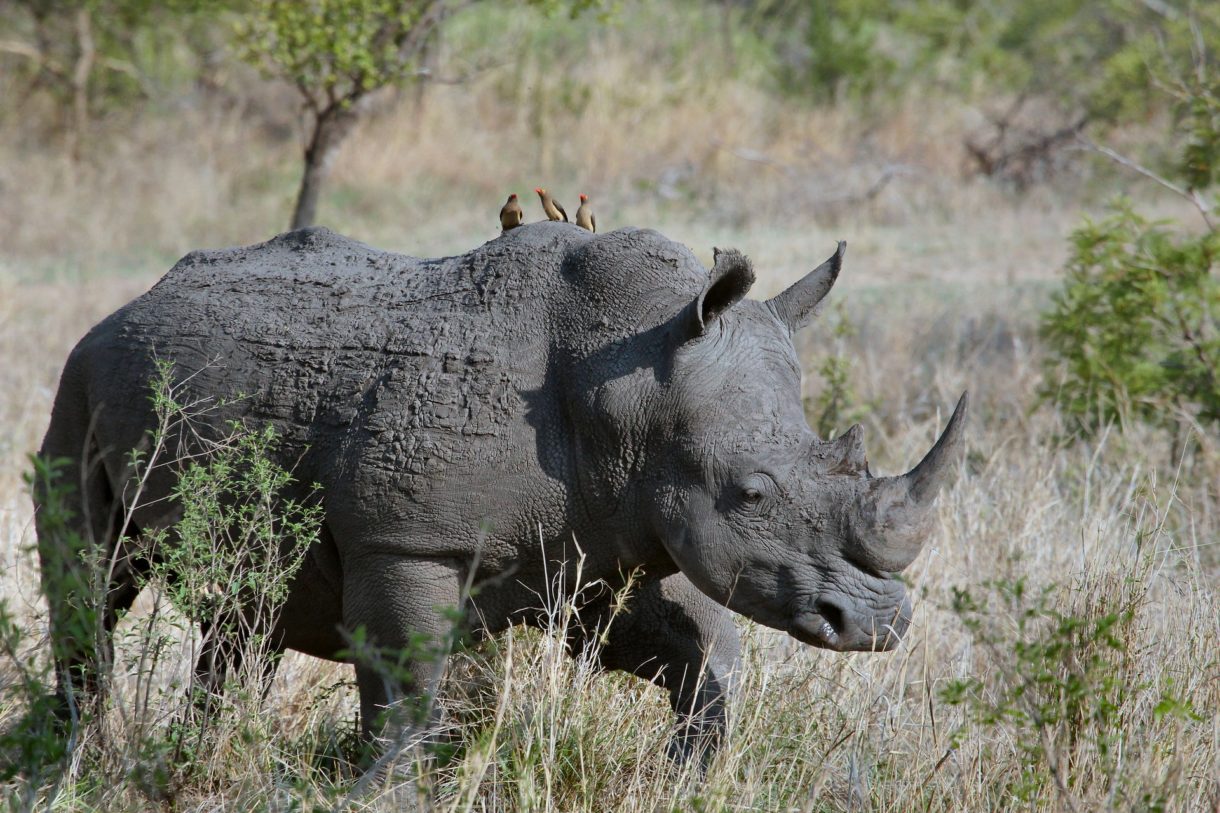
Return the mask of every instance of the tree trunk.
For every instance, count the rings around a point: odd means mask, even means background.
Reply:
[[[290,228],[294,230],[315,225],[318,202],[322,186],[329,175],[335,157],[342,143],[358,122],[360,99],[347,105],[332,104],[322,110],[315,119],[310,141],[304,155],[304,169]]]
[[[412,86],[414,111],[413,122],[422,123],[428,86],[438,70],[441,30],[438,28],[433,35],[426,38],[421,46],[421,54],[419,60],[420,74],[415,80]]]
[[[69,152],[73,162],[79,162],[81,155],[81,145],[85,138],[89,120],[88,99],[88,85],[95,58],[95,48],[92,33],[90,10],[81,7],[76,16],[77,57],[71,76],[71,84],[73,95],[73,119],[69,139]]]
[[[727,66],[729,75],[733,77],[736,73],[736,57],[733,36],[733,0],[722,0],[721,5],[720,23],[723,58]]]

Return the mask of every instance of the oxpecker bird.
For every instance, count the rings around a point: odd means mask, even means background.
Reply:
[[[549,220],[568,222],[568,218],[561,204],[554,200],[544,188],[536,188],[535,191],[539,196],[544,210]]]
[[[507,201],[502,208],[499,216],[503,231],[507,231],[523,224],[524,212],[518,200],[518,196],[514,193],[509,195]]]
[[[591,207],[588,202],[588,196],[582,193],[579,196],[581,203],[576,214],[576,219],[575,221],[577,225],[590,231],[596,233],[596,220]]]

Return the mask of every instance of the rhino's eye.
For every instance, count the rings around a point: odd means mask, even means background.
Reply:
[[[769,503],[776,490],[774,481],[767,475],[760,473],[756,473],[749,476],[737,486],[735,502],[738,510],[748,513],[759,513]]]

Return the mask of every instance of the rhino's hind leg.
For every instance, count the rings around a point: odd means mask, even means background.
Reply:
[[[49,629],[56,672],[60,714],[66,718],[79,718],[82,711],[97,708],[106,686],[102,677],[113,666],[113,632],[119,616],[131,606],[140,592],[141,581],[148,568],[147,561],[132,554],[123,540],[139,534],[133,525],[123,528],[122,505],[117,501],[93,437],[83,437],[73,445],[45,443],[35,480],[36,522],[42,586],[48,602]]]
[[[630,672],[667,690],[679,722],[670,746],[670,758],[683,763],[696,758],[705,767],[720,744],[726,724],[726,708],[739,665],[740,637],[728,611],[697,590],[684,575],[676,574],[661,580],[647,580],[614,619],[608,619],[608,604],[593,613],[582,613],[583,628],[571,632],[568,645],[577,653],[589,636],[609,622],[609,633],[599,655],[602,667]]]

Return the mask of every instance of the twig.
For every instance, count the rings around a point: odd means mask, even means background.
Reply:
[[[789,177],[796,177],[796,168],[791,165],[781,162],[758,150],[736,147],[726,143],[721,139],[714,137],[709,140],[710,145],[715,148],[724,150],[735,157],[745,161],[771,167],[780,171]]]
[[[16,40],[0,40],[0,53],[7,53],[25,57],[37,62],[41,68],[47,60],[44,60],[42,52],[36,47]]]
[[[104,57],[99,60],[98,64],[115,72],[123,74],[129,77],[138,85],[140,93],[147,99],[154,98],[154,91],[148,77],[129,61],[108,57]]]
[[[818,202],[823,206],[870,202],[876,198],[894,179],[902,175],[917,175],[917,169],[903,164],[896,164],[892,163],[886,165],[875,181],[862,192],[856,193],[848,193],[824,199]]]
[[[972,138],[965,138],[964,146],[978,165],[979,171],[988,176],[999,176],[1004,174],[1018,185],[1023,187],[1028,185],[1039,161],[1049,163],[1054,150],[1078,135],[1088,123],[1090,117],[1086,114],[1074,121],[1048,133],[1014,125],[1009,118],[990,119],[997,132],[988,145]],[[1006,146],[1010,133],[1015,144]],[[1020,107],[1013,107],[1014,114]]]
[[[1053,779],[1062,799],[1072,813],[1079,813],[1079,806],[1074,796],[1068,786],[1063,776],[1059,757],[1044,721],[1038,720],[1039,732],[1043,742],[1043,749],[1050,767]]]
[[[1177,20],[1180,16],[1179,11],[1162,0],[1140,0],[1141,5],[1156,14],[1168,20]]]
[[[889,163],[884,166],[876,179],[863,192],[847,193],[814,201],[818,205],[835,205],[849,203],[860,203],[872,201],[883,191],[888,184],[898,176],[915,174],[913,168],[903,164]],[[723,150],[741,160],[773,168],[782,173],[788,178],[796,180],[800,175],[798,168],[792,165],[781,162],[758,150],[737,147],[727,144],[719,138],[710,138],[709,143],[712,147]]]
[[[920,785],[921,790],[927,787],[935,775],[953,756],[956,752],[956,747],[949,747],[935,765]]]
[[[883,171],[869,188],[862,195],[863,200],[870,201],[877,197],[880,193],[890,182],[895,177],[899,174],[901,167],[891,164],[885,167]]]
[[[419,68],[410,74],[411,78],[429,81],[436,84],[449,85],[458,85],[468,83],[486,72],[504,67],[507,63],[503,61],[489,61],[475,66],[460,74],[452,76],[442,76],[435,74],[432,68],[427,67]]]
[[[1216,227],[1211,218],[1211,209],[1201,197],[1196,190],[1183,188],[1127,157],[1103,145],[1097,144],[1078,134],[1077,141],[1087,149],[1099,153],[1149,179],[1192,203],[1199,212],[1209,230],[1214,231]]]

